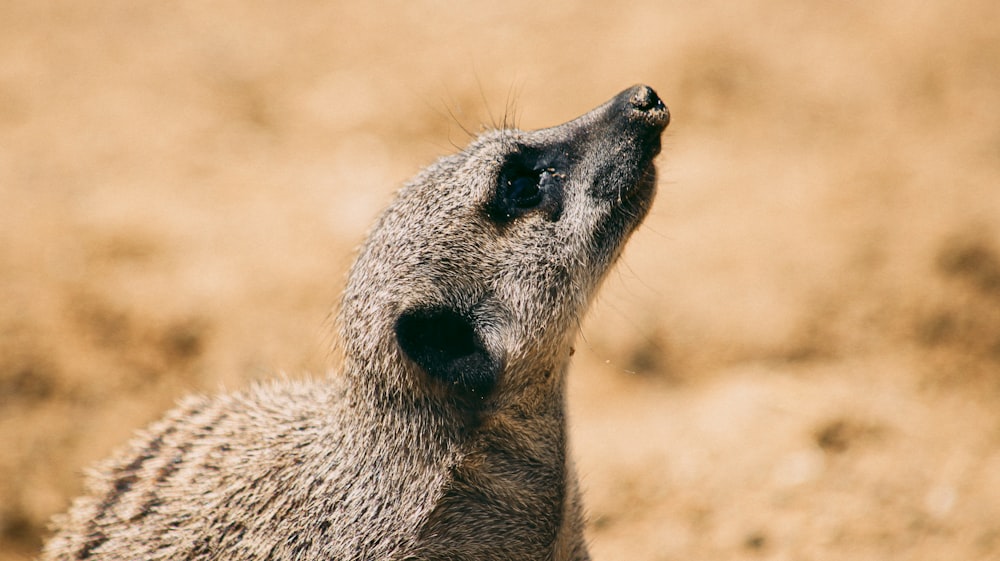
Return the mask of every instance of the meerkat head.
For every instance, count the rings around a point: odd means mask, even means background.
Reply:
[[[499,130],[484,133],[459,154],[439,159],[405,186],[373,227],[351,271],[338,320],[346,359],[363,377],[378,377],[388,365],[403,365],[404,380],[385,381],[379,392],[414,391],[478,401],[512,394],[539,383],[550,384],[561,377],[580,318],[605,274],[620,254],[626,240],[648,212],[657,186],[653,160],[660,150],[660,135],[669,122],[669,111],[651,88],[639,85],[624,91],[594,110],[568,123],[539,131]]]

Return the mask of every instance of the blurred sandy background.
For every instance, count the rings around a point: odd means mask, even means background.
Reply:
[[[47,519],[81,489],[81,471],[188,392],[236,388],[280,371],[292,376],[323,372],[328,347],[327,316],[364,229],[395,189],[422,166],[469,141],[465,132],[511,118],[524,128],[546,127],[577,116],[637,81],[652,84],[671,107],[657,205],[607,284],[580,337],[570,398],[574,446],[592,519],[589,530],[596,559],[1000,559],[1000,4],[992,0],[849,2],[507,2],[179,2],[7,0],[0,4],[0,561],[29,560],[40,545]]]

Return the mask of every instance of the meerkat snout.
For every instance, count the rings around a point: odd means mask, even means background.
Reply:
[[[441,158],[410,181],[376,221],[353,264],[337,318],[344,363],[324,381],[276,382],[235,393],[187,399],[105,464],[67,514],[57,521],[58,532],[47,544],[42,560],[209,559],[365,560],[438,559],[461,560],[588,560],[579,495],[565,440],[564,382],[579,320],[628,239],[647,214],[656,192],[655,160],[670,113],[651,87],[640,85],[629,88],[576,120],[537,131],[497,130],[484,133],[460,153]]]

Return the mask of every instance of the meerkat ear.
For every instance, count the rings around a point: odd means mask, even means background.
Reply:
[[[470,319],[452,309],[444,308],[424,308],[404,311],[395,324],[395,332],[398,343],[405,354],[431,377],[460,393],[461,397],[485,397],[497,383],[502,368],[500,362],[487,349]]]

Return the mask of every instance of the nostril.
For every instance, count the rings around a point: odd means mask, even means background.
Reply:
[[[642,85],[636,87],[629,100],[632,107],[641,111],[647,111],[664,108],[664,104],[653,89],[648,86]]]

